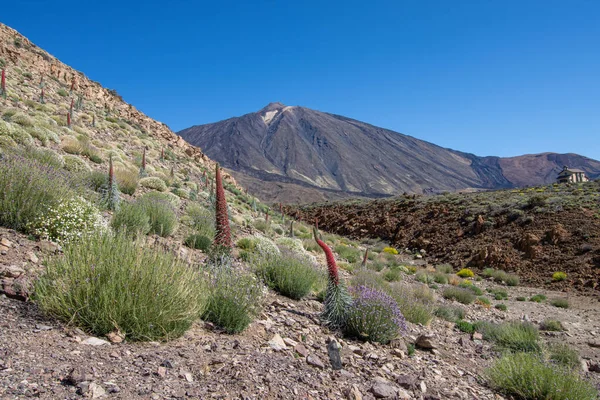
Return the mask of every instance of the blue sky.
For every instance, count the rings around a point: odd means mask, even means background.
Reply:
[[[292,2],[277,0],[233,1],[49,1],[18,0],[1,6],[0,21],[14,28],[64,62],[119,93],[140,110],[178,130],[197,124],[208,123],[258,110],[273,100],[339,114],[397,131],[444,146],[481,155],[509,156],[547,151],[574,152],[600,160],[600,1],[514,1],[510,0],[408,1],[307,0]]]

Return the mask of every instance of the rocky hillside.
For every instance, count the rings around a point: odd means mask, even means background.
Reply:
[[[600,162],[577,155],[547,153],[508,158],[481,157],[444,148],[412,137],[348,118],[302,107],[272,103],[259,111],[216,123],[193,126],[177,133],[188,142],[201,147],[209,156],[223,164],[255,194],[267,201],[300,202],[299,193],[303,193],[304,202],[345,197],[380,197],[404,193],[426,193],[472,189],[492,189],[552,183],[563,165],[584,169],[591,177],[600,176]]]
[[[480,271],[488,267],[492,267],[518,273],[526,283],[537,286],[555,287],[557,283],[552,280],[552,274],[557,271],[565,271],[569,278],[560,285],[566,290],[565,283],[578,290],[600,294],[600,182],[590,182],[578,185],[554,185],[524,189],[465,194],[450,194],[434,196],[409,195],[373,201],[351,201],[286,207],[287,212],[302,220],[311,222],[318,218],[320,226],[335,233],[356,238],[381,238],[413,253],[426,255],[432,261],[451,264],[457,267],[468,266]]]

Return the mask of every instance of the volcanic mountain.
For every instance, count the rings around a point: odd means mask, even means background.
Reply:
[[[187,141],[201,148],[209,156],[231,170],[235,178],[264,200],[290,202],[302,202],[355,196],[380,197],[404,193],[429,193],[470,189],[493,189],[542,184],[553,182],[563,165],[582,169],[592,178],[600,176],[600,162],[575,154],[544,153],[507,158],[478,156],[449,149],[396,132],[345,117],[298,106],[287,106],[280,103],[271,103],[259,111],[216,123],[193,126],[177,133]]]

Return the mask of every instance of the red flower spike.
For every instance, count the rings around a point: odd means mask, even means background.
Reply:
[[[5,69],[2,69],[1,74],[1,88],[3,93],[5,93],[6,89],[6,78]]]
[[[71,117],[70,113],[67,113],[67,126],[70,127],[71,125]]]
[[[146,149],[144,146],[143,152],[141,165],[142,169],[146,170]]]
[[[339,284],[339,280],[338,267],[333,253],[327,244],[320,239],[319,237],[317,228],[315,227],[313,231],[316,242],[321,247],[325,254],[328,268],[329,279],[333,284],[337,286]]]
[[[369,249],[367,248],[366,248],[364,256],[361,267],[364,268],[366,267],[368,258]]]
[[[216,212],[216,232],[214,244],[230,248],[232,247],[230,230],[225,192],[223,186],[219,164],[217,162],[216,167],[215,179],[216,187],[216,202],[215,206]]]
[[[109,191],[111,187],[112,188],[114,181],[114,171],[112,159],[112,153],[109,158],[109,181],[108,183]]]
[[[267,208],[265,218],[265,222],[268,223],[269,219],[269,211]]]

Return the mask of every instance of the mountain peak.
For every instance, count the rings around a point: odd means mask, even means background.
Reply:
[[[261,113],[271,111],[275,111],[280,110],[286,107],[287,106],[279,102],[272,102],[270,103],[259,111],[259,113]]]

